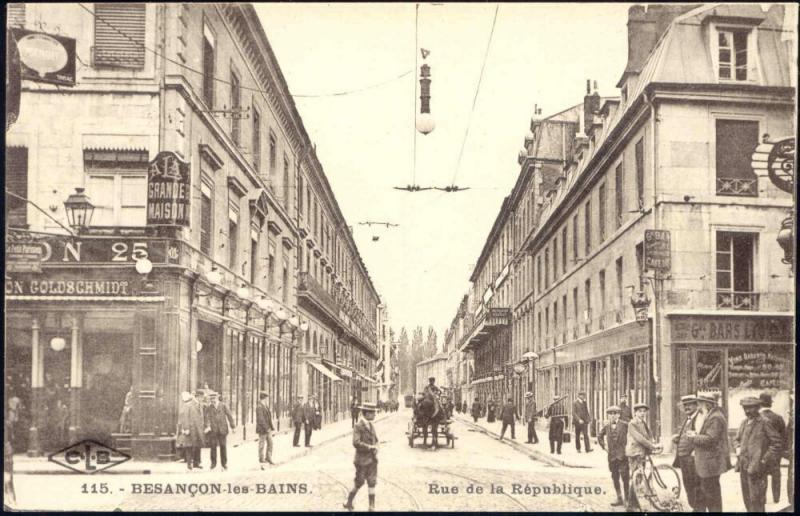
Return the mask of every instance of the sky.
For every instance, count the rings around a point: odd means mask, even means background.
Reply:
[[[293,95],[315,95],[354,90],[382,83],[386,84],[349,95],[294,98],[334,193],[377,290],[387,305],[393,329],[434,326],[441,340],[470,284],[469,279],[505,196],[509,194],[521,169],[516,160],[537,104],[545,117],[582,102],[587,78],[597,82],[601,96],[619,95],[616,85],[627,60],[627,10],[630,4],[500,4],[476,105],[472,107],[497,4],[420,4],[415,28],[415,4],[254,4]],[[414,134],[418,101],[414,92],[421,60],[417,47],[431,51],[425,62],[431,66],[431,111],[437,126],[429,135]],[[420,186],[457,184],[472,190],[455,193],[432,191],[409,193],[391,188],[411,184],[414,177]],[[366,221],[385,221],[401,225],[393,228],[357,224]]]

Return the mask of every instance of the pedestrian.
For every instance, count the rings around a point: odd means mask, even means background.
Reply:
[[[550,453],[552,454],[556,453],[560,455],[564,437],[564,428],[565,428],[563,416],[559,415],[557,406],[560,399],[558,396],[554,396],[554,400],[552,404],[548,406],[544,413],[544,417],[549,420],[549,426],[548,435],[550,446]]]
[[[623,393],[619,397],[619,402],[620,414],[619,419],[625,423],[629,423],[632,419],[632,412],[630,407],[628,404],[628,400],[627,395]]]
[[[475,423],[477,423],[477,421],[481,416],[483,409],[482,404],[477,396],[473,401],[471,410],[471,414]]]
[[[316,417],[316,412],[313,403],[313,396],[312,394],[307,402],[303,404],[303,416],[304,438],[304,443],[305,447],[311,447],[311,436],[314,428],[314,424]]]
[[[698,431],[687,430],[687,435],[691,438],[695,456],[695,464],[699,480],[699,503],[701,512],[722,512],[722,504],[720,482],[720,475],[732,468],[730,457],[730,449],[727,430],[728,423],[714,396],[710,394],[703,393],[696,396],[698,403],[698,412],[695,426],[700,426]]]
[[[192,470],[196,463],[195,448],[199,446],[202,432],[203,430],[202,419],[197,411],[195,403],[191,393],[184,391],[181,395],[182,402],[179,407],[178,418],[178,422],[176,432],[176,448],[181,451],[186,462],[187,470]]]
[[[609,468],[616,494],[616,499],[610,506],[624,506],[623,494],[628,497],[629,477],[629,465],[625,452],[627,440],[628,424],[620,419],[621,409],[617,406],[609,406],[606,411],[610,421],[601,429],[598,435],[598,443],[600,447],[607,451]]]
[[[208,426],[208,405],[204,389],[197,389],[194,394],[193,409],[194,417],[198,417],[200,422],[200,428],[203,428],[199,436],[198,442],[194,449],[194,460],[196,468],[202,469],[202,448],[208,447],[205,437],[205,430]]]
[[[351,427],[354,427],[358,419],[359,413],[357,398],[353,395],[350,408],[351,418]]]
[[[681,402],[686,418],[682,424],[678,434],[673,435],[672,441],[676,446],[676,452],[673,467],[680,468],[684,487],[687,495],[687,501],[694,512],[701,511],[701,507],[699,487],[700,480],[697,474],[692,438],[687,435],[687,431],[697,431],[696,425],[698,405],[697,398],[693,395],[686,395],[681,398]]]
[[[508,397],[506,402],[501,410],[501,415],[502,427],[499,440],[503,440],[506,429],[510,426],[511,432],[511,438],[515,440],[515,421],[519,421],[520,417],[516,406],[513,402],[513,397]]]
[[[490,397],[487,403],[487,423],[494,423],[496,419],[496,406],[494,400]]]
[[[291,415],[294,428],[293,445],[295,447],[299,447],[299,443],[301,430],[306,420],[305,418],[306,412],[303,400],[303,396],[297,396],[296,401],[291,412]],[[310,435],[307,436],[310,440]]]
[[[468,411],[468,405],[466,400],[464,400],[462,406],[462,413],[466,414]]]
[[[210,450],[210,458],[211,464],[210,469],[215,469],[217,462],[217,448],[219,448],[221,466],[223,470],[227,470],[227,437],[229,430],[234,430],[236,426],[229,408],[226,404],[221,401],[218,393],[211,391],[208,395],[209,400],[206,437]]]
[[[625,453],[629,463],[630,476],[633,477],[635,471],[643,466],[648,455],[661,453],[662,446],[655,441],[647,423],[647,418],[649,407],[643,403],[638,403],[633,406],[634,415],[633,419],[627,426],[627,433]],[[630,483],[628,491],[626,510],[631,511],[640,511],[641,509],[635,492],[633,483]]]
[[[360,406],[360,417],[353,429],[353,445],[355,449],[355,456],[354,460],[355,470],[354,488],[348,494],[347,501],[343,504],[343,508],[354,511],[353,501],[358,491],[366,481],[368,486],[369,506],[369,511],[374,511],[375,505],[375,489],[377,481],[378,451],[378,440],[373,423],[376,409],[375,404],[365,403]]]
[[[775,465],[780,459],[783,444],[777,431],[769,420],[758,411],[762,406],[762,400],[754,397],[745,397],[740,402],[747,418],[740,425],[735,441],[738,449],[736,469],[740,474],[741,490],[747,512],[765,512],[767,484],[767,475],[773,470]]]
[[[578,398],[574,401],[572,414],[575,431],[575,441],[577,453],[581,452],[580,438],[582,433],[584,438],[585,450],[587,453],[592,451],[589,443],[588,428],[591,418],[586,400],[586,393],[582,391],[578,393]]]
[[[771,409],[773,402],[771,394],[763,391],[759,396],[761,404],[760,412],[778,434],[783,447],[785,440],[786,425],[782,417],[773,411]],[[774,466],[768,474],[770,481],[773,498],[773,502],[776,503],[780,500],[780,488],[781,478],[780,459],[775,462]],[[784,453],[781,448],[781,455]]]
[[[790,393],[789,400],[789,411],[787,419],[788,422],[785,434],[785,440],[783,456],[789,461],[787,473],[787,492],[788,502],[793,508],[794,500],[794,467],[795,463],[794,450],[794,417],[793,410],[794,396]]]
[[[133,400],[133,386],[131,386],[125,396],[123,409],[119,420],[119,433],[130,433],[131,429],[130,427],[131,415]]]
[[[535,426],[537,418],[536,405],[533,393],[529,391],[525,394],[526,402],[525,408],[524,410],[525,420],[527,424],[527,439],[526,443],[531,444],[538,444],[539,440],[536,431]]]
[[[258,453],[259,463],[262,469],[265,462],[274,465],[272,461],[272,452],[273,444],[272,437],[274,429],[267,391],[261,391],[259,395],[259,402],[256,409],[256,432],[259,437]]]
[[[321,430],[322,418],[321,407],[316,395],[311,395],[311,405],[314,413],[313,426],[314,430]]]

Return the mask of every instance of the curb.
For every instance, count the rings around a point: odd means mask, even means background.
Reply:
[[[282,461],[275,463],[275,466],[282,465],[304,456],[310,453],[314,450],[331,442],[343,438],[352,432],[349,428],[348,431],[332,436],[314,445],[310,448],[305,448]],[[145,467],[149,463],[144,463],[142,469],[128,470],[123,469],[105,472],[105,474],[186,474],[186,470],[174,471],[159,471],[156,469]],[[26,469],[14,471],[14,475],[66,475],[73,474],[80,475],[81,473],[74,472],[67,470],[58,470],[50,468],[46,469]],[[257,442],[257,439],[248,439],[231,446],[231,448],[237,448],[249,442]],[[384,420],[390,417],[392,413],[386,413],[381,417],[376,417],[374,421],[376,423]],[[288,434],[294,430],[287,429],[275,433],[278,435]],[[170,464],[177,463],[177,461],[169,461],[162,464]],[[259,468],[252,471],[261,471]]]
[[[526,447],[526,446],[511,439],[503,439],[502,442],[523,453],[534,459],[552,466],[560,466],[573,468],[592,469],[592,467],[580,464],[576,464],[560,459],[552,457],[548,454]],[[490,435],[499,439],[499,433],[487,429],[457,415],[458,420],[470,427],[485,434]]]

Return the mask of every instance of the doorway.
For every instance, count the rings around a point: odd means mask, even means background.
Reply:
[[[197,383],[196,388],[212,389],[218,392],[222,392],[222,342],[223,334],[221,326],[198,320],[198,324],[197,351]]]

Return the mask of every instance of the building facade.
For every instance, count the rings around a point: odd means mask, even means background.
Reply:
[[[717,395],[733,432],[743,417],[737,406],[741,397],[771,390],[779,412],[787,408],[795,364],[793,282],[776,239],[782,218],[792,206],[792,197],[752,171],[751,155],[766,133],[776,138],[794,134],[796,70],[793,66],[793,28],[785,23],[787,6],[762,7],[751,5],[703,6],[631,6],[628,25],[629,61],[619,83],[620,98],[602,98],[589,89],[583,103],[544,120],[534,120],[520,157],[523,167],[518,183],[503,205],[472,278],[477,300],[476,323],[463,348],[475,350],[476,376],[471,385],[495,396],[498,391],[520,398],[524,390],[534,390],[539,407],[556,396],[567,396],[567,407],[579,390],[586,390],[596,432],[608,405],[617,403],[621,394],[650,405],[652,429],[667,443],[683,417],[677,402],[686,393],[705,391]],[[681,58],[685,55],[710,55],[710,60]],[[509,319],[500,317],[503,307],[514,310]],[[510,325],[508,344],[502,338]]]
[[[257,391],[267,391],[278,428],[287,426],[294,396],[312,391],[305,354],[320,332],[313,315],[297,303],[310,263],[302,250],[308,249],[307,198],[299,195],[299,182],[316,170],[318,182],[325,179],[255,10],[249,5],[215,4],[11,4],[9,25],[44,32],[57,25],[60,35],[75,39],[78,62],[75,86],[63,87],[23,81],[20,117],[7,133],[6,186],[16,197],[7,198],[6,352],[7,386],[27,407],[14,449],[35,455],[65,446],[50,414],[59,409],[68,411],[69,442],[90,437],[141,457],[171,458],[180,391],[207,388],[218,391],[234,413],[237,439],[254,435]],[[334,364],[360,361],[357,371],[367,375],[377,355],[373,324],[377,297],[347,229],[337,232],[351,300],[339,315],[349,326],[339,334]],[[160,214],[151,199],[167,194],[151,185],[162,162],[186,171],[180,208],[184,224],[153,224]],[[64,202],[76,187],[84,189],[95,209],[89,223],[68,233]],[[332,383],[348,398],[350,383],[326,368]],[[128,424],[119,422],[127,398],[132,402]],[[319,254],[311,263],[324,267]],[[320,193],[335,202],[329,189]],[[336,226],[346,228],[340,214]]]
[[[422,361],[416,364],[416,393],[422,392],[429,383],[429,378],[435,378],[435,384],[441,388],[448,388],[446,370],[447,372],[448,354],[441,352],[430,358]]]

